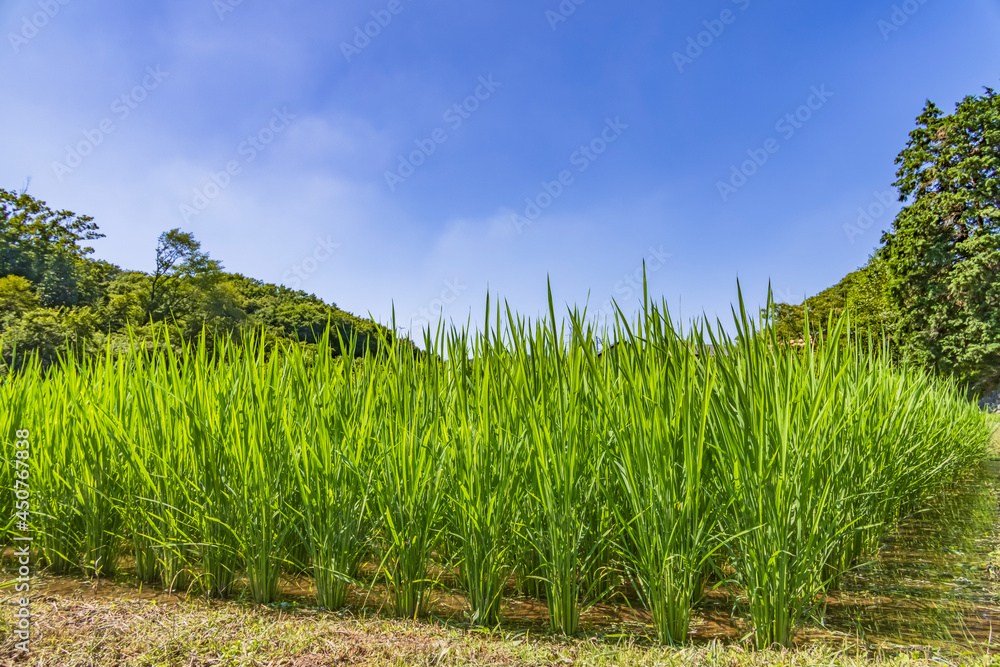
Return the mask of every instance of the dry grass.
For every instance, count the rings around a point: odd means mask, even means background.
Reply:
[[[528,632],[486,633],[422,622],[361,618],[306,609],[278,610],[270,607],[156,595],[104,582],[97,590],[85,587],[57,592],[54,585],[34,598],[31,653],[17,653],[11,630],[13,607],[7,599],[0,607],[0,665],[117,666],[220,666],[419,665],[559,665],[630,666],[634,665],[754,667],[768,665],[840,665],[851,666],[888,665],[995,664],[991,656],[942,656],[925,652],[858,656],[848,645],[841,649],[819,646],[796,651],[752,652],[740,646],[711,645],[681,649],[661,649],[611,637],[570,639]]]
[[[990,419],[992,420],[994,429],[991,442],[989,446],[988,457],[994,460],[1000,460],[1000,415],[991,415]]]

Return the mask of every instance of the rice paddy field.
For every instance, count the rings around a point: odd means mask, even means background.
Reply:
[[[531,322],[507,310],[492,310],[477,331],[441,328],[427,335],[425,354],[394,344],[355,360],[336,359],[322,343],[313,353],[294,347],[282,353],[204,339],[177,352],[163,341],[155,349],[11,375],[0,385],[0,437],[4,442],[0,486],[11,490],[19,477],[30,482],[30,516],[18,515],[14,493],[0,495],[0,543],[13,546],[29,524],[37,561],[51,574],[69,574],[95,581],[126,570],[150,589],[185,591],[211,600],[243,595],[262,605],[277,602],[281,581],[307,580],[317,608],[333,613],[360,596],[380,591],[393,618],[424,618],[431,592],[443,581],[460,594],[461,619],[471,627],[505,628],[511,595],[536,601],[552,634],[577,636],[587,609],[613,601],[645,612],[652,641],[673,646],[690,642],[692,611],[715,591],[724,590],[747,631],[740,639],[757,650],[791,646],[796,631],[822,623],[826,598],[851,581],[901,521],[984,459],[994,424],[952,384],[896,362],[869,340],[855,340],[846,320],[829,323],[826,338],[801,347],[780,344],[769,329],[738,309],[731,325],[676,327],[663,304],[646,302],[640,316],[597,330],[577,310],[558,320],[550,299],[550,317]]]

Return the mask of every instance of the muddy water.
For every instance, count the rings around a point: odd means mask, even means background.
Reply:
[[[998,490],[1000,486],[1000,462],[992,461],[983,464],[958,484],[943,490],[923,510],[908,518],[885,540],[879,555],[844,578],[842,591],[828,607],[825,624],[828,629],[874,645],[916,645],[1000,650],[1000,566],[1000,560],[994,560],[994,553],[999,545],[1000,513]]]

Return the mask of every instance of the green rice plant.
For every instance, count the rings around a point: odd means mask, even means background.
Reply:
[[[511,536],[515,545],[513,549],[514,557],[513,572],[515,579],[516,594],[541,600],[545,600],[544,577],[540,555],[530,536],[540,534],[541,522],[530,509],[534,505],[528,497],[522,496],[513,508],[517,517],[513,523],[520,529]],[[520,484],[520,488],[528,488],[527,477],[522,475],[524,481]]]
[[[453,452],[449,512],[452,535],[458,544],[460,584],[469,596],[469,618],[473,625],[494,626],[499,623],[504,589],[512,570],[512,551],[515,545],[516,504],[512,501],[521,494],[517,467],[521,459],[520,444],[503,403],[504,379],[500,372],[502,359],[494,353],[496,342],[489,339],[490,310],[487,296],[486,333],[475,341],[471,361],[465,359],[471,344],[465,332],[453,331],[448,340],[449,374],[452,385],[452,402],[448,411]]]
[[[539,519],[530,538],[538,553],[543,571],[551,629],[567,635],[575,634],[579,626],[580,602],[592,592],[582,588],[582,574],[594,560],[603,536],[593,535],[600,528],[587,519],[593,519],[592,505],[600,502],[599,478],[586,473],[602,467],[606,434],[594,430],[593,412],[600,410],[597,393],[590,389],[587,371],[595,365],[596,352],[591,332],[583,328],[579,312],[572,315],[569,340],[557,328],[550,287],[549,294],[550,320],[548,324],[538,323],[526,346],[521,346],[517,362],[524,367],[523,381],[515,387],[525,408],[530,443],[531,483],[530,491]]]
[[[124,504],[122,511],[124,533],[130,544],[134,563],[136,577],[143,583],[152,583],[159,580],[161,571],[155,540],[150,524],[149,518],[152,513],[148,493],[149,486],[142,483],[141,477],[129,475],[124,491]]]
[[[0,503],[0,545],[6,546],[12,541],[12,533],[18,521],[15,512],[25,510],[18,510],[16,503],[25,501],[18,501],[14,491],[16,441],[22,439],[17,437],[18,431],[28,430],[30,444],[30,435],[34,425],[28,418],[29,402],[40,393],[38,374],[37,358],[26,368],[23,376],[30,379],[26,382],[16,382],[10,376],[0,375],[0,418],[0,466],[0,487],[11,491],[3,493]],[[5,370],[2,362],[4,350],[2,339],[0,341],[0,374]],[[29,448],[29,462],[33,462],[34,457]]]
[[[62,416],[60,406],[62,396],[48,388],[46,392],[39,392],[35,397],[42,400],[38,410],[29,421],[39,426],[32,431],[35,444],[45,443],[33,448],[32,527],[35,531],[35,544],[41,549],[42,559],[54,574],[66,574],[78,569],[83,548],[83,533],[82,518],[77,505],[78,474],[77,463],[71,459],[70,435],[50,437],[50,433],[58,434]]]
[[[887,365],[887,356],[866,355],[850,337],[847,317],[828,322],[823,337],[798,350],[780,346],[770,330],[757,330],[741,307],[735,341],[721,334],[715,345],[720,376],[710,432],[720,460],[732,465],[732,473],[717,475],[717,496],[732,499],[724,518],[731,541],[730,553],[755,627],[755,644],[762,648],[775,643],[789,646],[794,626],[859,555],[873,548],[878,537],[950,472],[974,459],[977,446],[944,436],[945,426],[968,408],[924,376]]]
[[[37,488],[43,552],[56,572],[81,567],[87,577],[97,577],[114,573],[121,550],[120,518],[121,476],[120,457],[109,431],[106,415],[114,411],[112,390],[106,383],[93,383],[87,372],[75,363],[64,361],[59,375],[50,374],[48,382],[51,389],[38,437],[51,445],[40,450],[34,477]],[[109,380],[106,368],[92,368],[92,372],[98,379]]]
[[[92,439],[90,443],[83,441],[79,451],[83,464],[80,469],[85,473],[78,478],[79,484],[76,489],[77,506],[82,518],[84,533],[83,568],[85,576],[92,578],[112,575],[116,572],[121,550],[121,518],[119,502],[122,496],[118,491],[121,483],[118,452],[103,428],[99,426],[97,416],[91,411],[82,421],[85,425],[84,433]]]
[[[356,582],[361,561],[369,546],[373,530],[370,506],[375,465],[371,459],[375,443],[374,435],[378,424],[371,362],[364,363],[356,383],[350,363],[330,363],[328,328],[317,350],[318,367],[309,373],[299,356],[291,357],[298,376],[290,400],[293,410],[285,429],[293,452],[299,511],[302,516],[301,537],[311,560],[319,605],[331,611],[345,606],[348,586]],[[349,349],[354,349],[356,342],[352,337]]]
[[[164,336],[82,362],[66,357],[42,375],[36,358],[0,380],[0,439],[8,459],[13,429],[31,428],[35,542],[54,571],[105,575],[129,552],[139,577],[174,589],[200,584],[209,595],[229,596],[242,578],[256,601],[274,600],[282,574],[312,571],[322,606],[341,607],[367,556],[390,587],[399,616],[421,615],[435,562],[445,570],[455,562],[473,623],[497,624],[511,572],[519,589],[545,599],[553,631],[576,633],[582,609],[605,596],[625,572],[652,613],[661,642],[681,643],[718,549],[735,569],[731,579],[754,626],[756,646],[782,645],[841,576],[876,550],[887,530],[983,456],[989,425],[953,382],[898,361],[870,342],[855,340],[847,317],[824,323],[822,336],[797,348],[779,343],[766,321],[750,320],[741,302],[730,330],[699,323],[684,336],[663,307],[645,305],[633,324],[619,311],[612,330],[599,336],[577,309],[557,321],[550,289],[548,318],[532,323],[508,309],[479,332],[440,326],[418,354],[383,337],[377,347],[332,341],[331,325],[317,346],[269,349],[262,336],[236,339],[209,336],[178,346]],[[336,359],[343,348],[363,351],[361,359]]]
[[[849,463],[849,471],[845,478],[865,482],[857,493],[844,498],[842,513],[859,518],[853,536],[839,543],[826,566],[834,586],[842,573],[859,561],[862,555],[874,551],[886,527],[893,524],[936,492],[937,488],[983,457],[984,438],[980,419],[967,401],[939,381],[905,365],[894,367],[887,362],[889,356],[868,354],[858,356],[851,369],[854,375],[848,382],[851,392],[843,422],[847,448],[844,457]]]
[[[106,391],[115,393],[114,404],[101,409],[101,418],[107,430],[107,437],[119,459],[121,468],[120,509],[123,538],[131,547],[136,575],[143,583],[157,581],[159,574],[158,561],[153,539],[148,528],[149,488],[135,464],[135,449],[129,434],[130,429],[124,424],[133,416],[132,407],[134,403],[128,392],[130,381],[129,369],[124,358],[114,360],[105,355],[103,373]]]
[[[622,548],[632,580],[646,605],[652,610],[653,624],[662,644],[680,644],[687,640],[692,607],[702,595],[716,541],[715,508],[706,480],[715,474],[711,449],[705,441],[714,381],[714,365],[696,338],[682,340],[667,317],[665,304],[662,310],[646,304],[639,334],[633,336],[619,311],[616,339],[625,341],[615,347],[614,366],[622,378],[610,399],[611,417],[616,423],[614,467],[617,474],[617,499],[611,503],[622,526]]]
[[[129,505],[125,510],[133,545],[137,574],[143,581],[160,580],[168,590],[187,589],[193,572],[190,551],[193,542],[192,496],[195,490],[192,480],[194,465],[187,425],[186,405],[170,390],[179,388],[178,364],[169,345],[163,346],[165,363],[155,363],[160,341],[155,341],[152,361],[143,356],[134,357],[119,372],[132,390],[123,418],[122,446],[130,473]],[[131,388],[132,378],[138,377],[145,383],[142,387]]]
[[[223,422],[223,430],[216,437],[219,445],[230,450],[227,458],[233,472],[234,491],[229,498],[235,509],[235,523],[230,526],[239,546],[242,565],[254,602],[267,603],[276,600],[282,561],[281,555],[293,530],[293,525],[286,515],[291,462],[284,433],[281,411],[286,403],[287,366],[278,359],[264,360],[262,346],[255,346],[242,355],[235,365],[234,381],[227,399],[227,416]]]
[[[383,363],[385,372],[378,374],[376,410],[386,416],[376,437],[379,443],[379,469],[374,478],[375,496],[382,526],[384,547],[380,568],[393,589],[396,613],[402,617],[415,618],[423,612],[424,597],[428,583],[428,567],[432,550],[441,532],[441,514],[445,506],[443,484],[447,451],[439,401],[441,376],[435,360],[431,358],[420,364],[404,351],[391,347]]]
[[[578,551],[585,556],[580,563],[581,602],[584,608],[610,598],[623,580],[618,536],[622,527],[608,491],[615,487],[614,458],[613,445],[619,422],[610,416],[607,410],[607,396],[601,389],[615,386],[606,369],[600,366],[595,344],[598,339],[593,328],[579,329],[588,343],[584,346],[587,365],[584,381],[589,397],[590,406],[585,413],[588,423],[585,428],[591,435],[591,446],[583,476],[593,482],[593,501],[583,504],[581,515],[582,524],[588,527]]]
[[[711,434],[719,459],[731,467],[731,473],[716,475],[719,496],[732,499],[724,516],[737,579],[746,596],[755,631],[754,642],[759,649],[776,644],[790,646],[793,628],[824,589],[822,570],[839,538],[850,528],[836,513],[837,480],[844,474],[845,461],[836,450],[834,401],[839,381],[836,345],[819,343],[815,355],[811,346],[803,354],[779,348],[775,337],[758,332],[743,310],[741,297],[741,317],[736,321],[737,337],[735,342],[723,335],[714,341],[719,378]],[[830,339],[837,340],[836,330]]]
[[[204,336],[193,348],[187,348],[172,386],[176,394],[183,402],[193,465],[191,470],[193,482],[191,514],[207,591],[210,596],[228,597],[242,566],[239,538],[236,533],[240,518],[237,494],[241,492],[237,458],[247,455],[226,439],[239,430],[239,424],[234,423],[239,389],[235,379],[239,369],[232,363],[215,363],[209,356]],[[182,545],[167,543],[176,549]]]
[[[495,390],[496,400],[502,402],[503,437],[507,439],[509,454],[513,459],[511,486],[517,490],[508,500],[513,513],[509,533],[512,544],[510,549],[516,593],[542,600],[546,598],[542,558],[532,537],[541,534],[543,521],[531,493],[534,483],[531,459],[533,452],[529,435],[528,412],[531,408],[530,402],[515,388],[529,386],[528,368],[531,358],[526,320],[511,311],[508,305],[505,315],[497,308],[497,319],[489,352],[495,363],[496,380],[499,384]],[[501,335],[502,325],[506,325],[506,332]]]

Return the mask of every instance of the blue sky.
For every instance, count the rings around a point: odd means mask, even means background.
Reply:
[[[31,177],[30,193],[56,207],[93,215],[107,237],[97,243],[97,256],[127,268],[151,270],[157,235],[176,226],[193,233],[227,269],[312,292],[350,311],[386,322],[393,306],[403,327],[444,316],[460,322],[480,316],[487,288],[530,317],[546,309],[546,277],[551,276],[556,302],[601,308],[613,296],[629,311],[639,300],[632,277],[645,259],[651,292],[683,316],[727,316],[739,278],[751,303],[763,301],[769,279],[780,299],[799,302],[863,264],[899,206],[890,193],[895,159],[927,98],[949,112],[963,96],[1000,86],[1000,0],[935,0],[818,2],[727,0],[693,3],[593,0],[477,2],[406,0],[256,2],[252,0],[156,0],[129,4],[99,0],[0,1],[0,125],[3,129],[0,186],[15,190]],[[861,208],[874,214],[868,228],[850,228]]]

